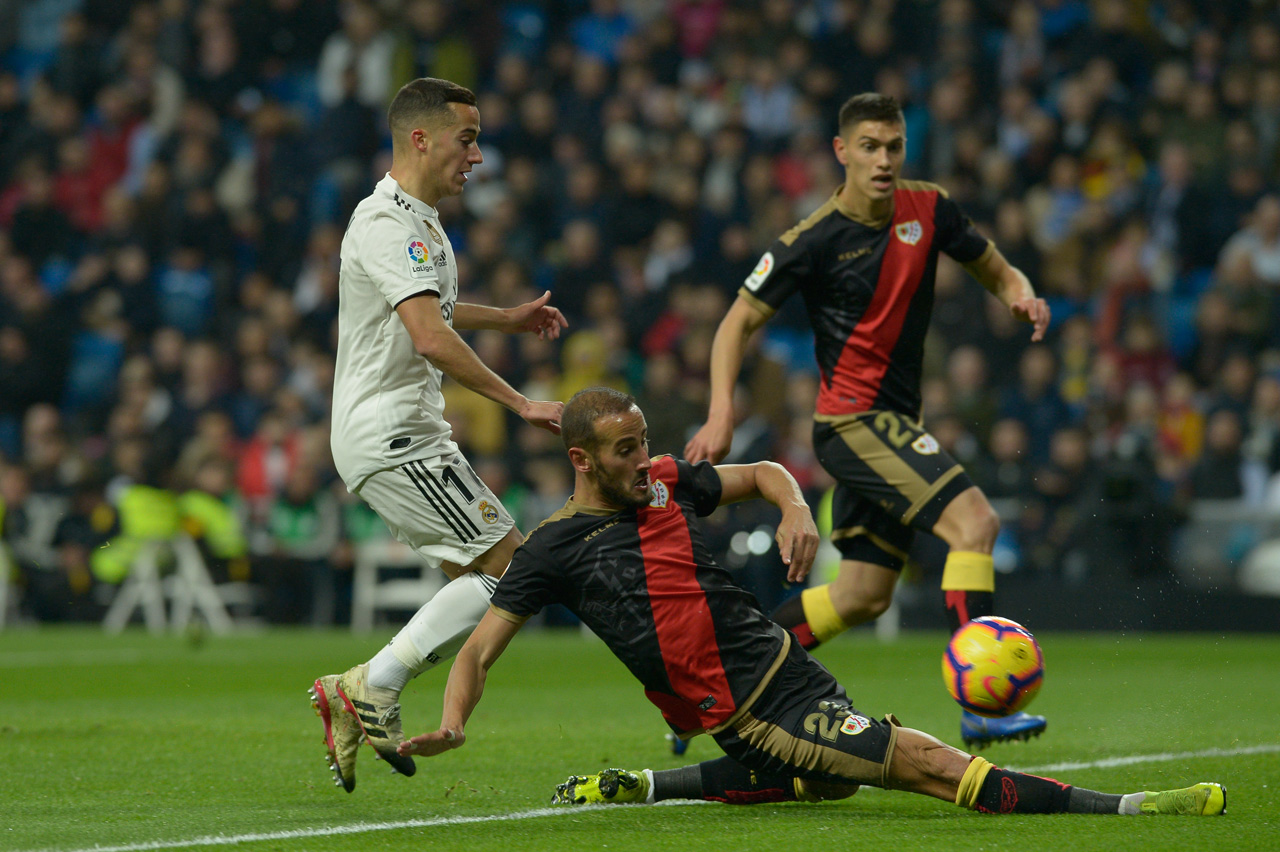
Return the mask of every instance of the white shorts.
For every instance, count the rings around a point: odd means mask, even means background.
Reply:
[[[488,551],[514,527],[514,521],[493,492],[480,480],[461,453],[451,453],[440,457],[410,461],[395,468],[380,471],[368,477],[356,492],[380,516],[397,539],[416,551],[434,568],[446,560],[464,567]]]

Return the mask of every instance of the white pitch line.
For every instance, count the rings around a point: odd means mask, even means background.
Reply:
[[[298,829],[236,835],[214,835],[174,841],[151,841],[111,846],[97,845],[76,850],[27,850],[27,852],[142,852],[153,850],[232,845],[251,842],[325,837],[401,829],[511,821],[550,816],[580,813],[585,810],[601,810],[616,806],[602,804],[562,808],[541,808],[512,813],[469,817],[444,817],[358,824],[307,829]]]
[[[0,669],[15,668],[30,668],[74,664],[82,664],[86,665],[119,663],[123,664],[136,662],[142,658],[142,652],[137,649],[111,648],[81,649],[61,651],[50,651],[6,652],[0,653]]]
[[[1035,773],[1069,771],[1098,768],[1108,768],[1138,764],[1166,762],[1213,757],[1229,757],[1258,754],[1280,753],[1280,744],[1265,744],[1232,748],[1216,748],[1192,752],[1165,753],[1108,758],[1091,761],[1075,762],[1062,762],[1024,768],[1012,768],[1016,771]]]
[[[156,850],[235,845],[243,843],[349,835],[400,829],[490,823],[579,814],[592,811],[610,810],[620,806],[602,804],[568,807],[540,808],[506,814],[445,817],[371,823],[235,835],[216,835],[169,841],[151,841],[110,846],[98,845],[71,850],[45,849],[19,852],[150,852]],[[1213,757],[1229,757],[1259,754],[1280,753],[1280,744],[1265,744],[1230,749],[1216,748],[1193,752],[1163,753],[1106,758],[1093,761],[1065,762],[1022,768],[1014,771],[1041,773],[1098,768],[1107,768],[1145,763],[1155,763]],[[701,801],[662,802],[657,806],[702,805]]]

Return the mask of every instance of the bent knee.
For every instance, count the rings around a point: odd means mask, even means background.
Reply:
[[[981,492],[975,488],[960,497],[946,510],[933,531],[944,539],[952,549],[990,553],[999,533],[1001,524],[999,516]]]

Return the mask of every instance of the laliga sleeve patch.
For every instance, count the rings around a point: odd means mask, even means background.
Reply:
[[[430,252],[425,242],[419,236],[411,236],[405,242],[404,249],[408,265],[409,277],[415,279],[436,278],[436,273],[430,257]]]
[[[775,265],[774,257],[771,252],[765,252],[750,275],[745,279],[745,284],[750,290],[755,291],[761,286],[774,269]]]

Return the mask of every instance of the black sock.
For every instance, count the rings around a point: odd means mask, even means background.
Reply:
[[[653,795],[655,802],[670,799],[687,799],[698,800],[703,798],[702,777],[701,766],[696,764],[668,770],[653,770]]]
[[[1069,796],[1067,812],[1072,813],[1111,814],[1118,814],[1120,802],[1123,796],[1119,794],[1108,794],[1072,786],[1069,789]]]
[[[797,638],[801,646],[807,650],[811,650],[821,644],[814,636],[805,616],[801,595],[795,595],[778,606],[771,615],[772,620],[791,631]]]
[[[670,799],[699,799],[737,804],[795,801],[794,781],[790,777],[756,772],[748,769],[728,756],[677,769],[653,771],[653,790],[655,802]]]
[[[990,592],[950,590],[945,592],[945,606],[951,632],[954,633],[962,625],[973,619],[994,614],[994,595]]]
[[[1071,787],[1055,780],[1032,775],[1004,770],[992,767],[988,773],[978,794],[975,809],[986,813],[1061,813],[1070,811]]]

